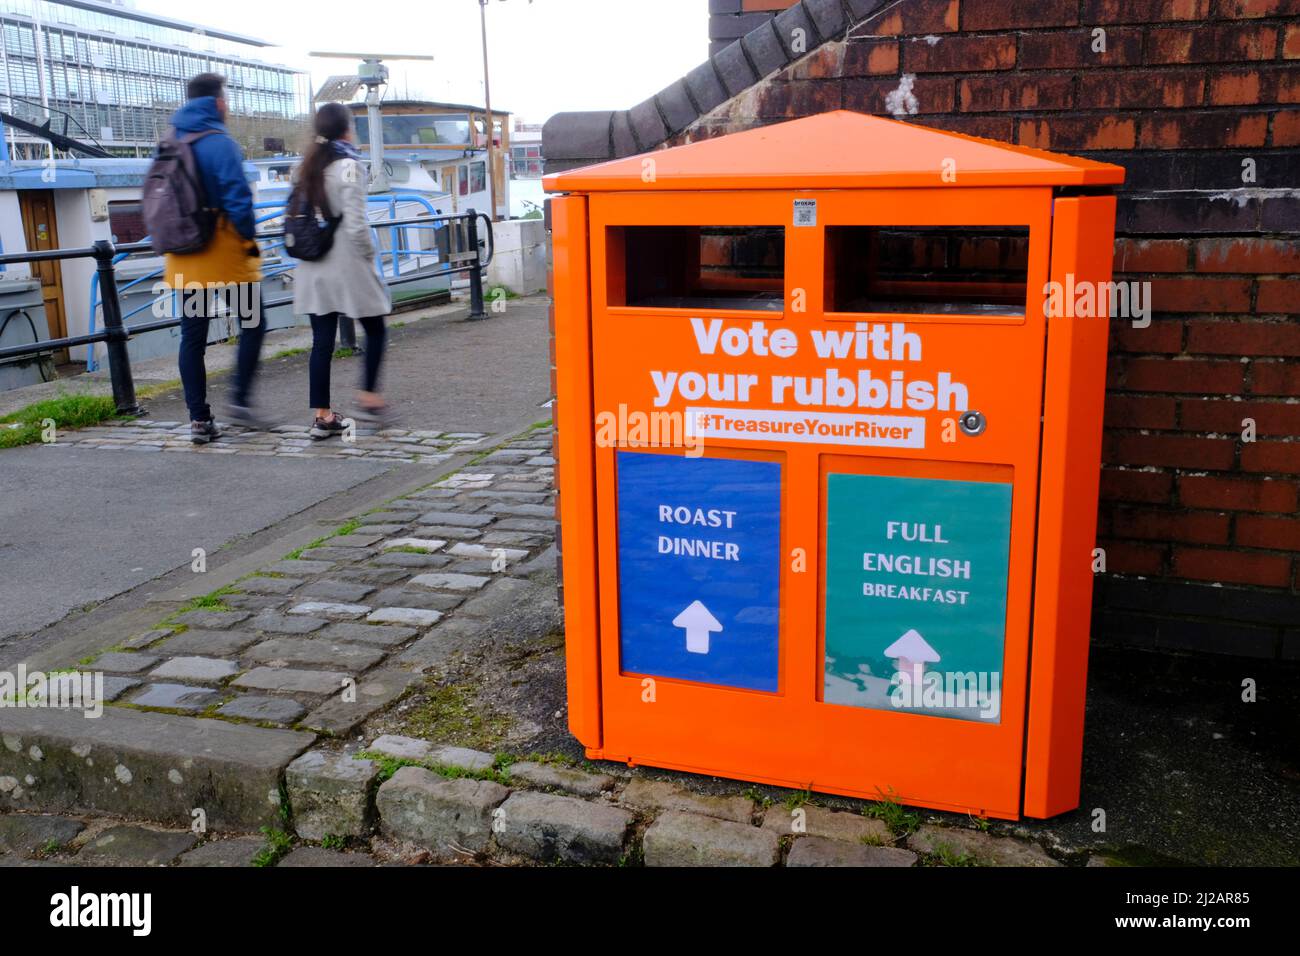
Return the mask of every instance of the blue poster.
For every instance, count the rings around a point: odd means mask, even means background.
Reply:
[[[993,723],[1000,721],[1009,560],[1012,490],[1011,484],[844,474],[828,477],[826,567],[824,700],[829,703],[878,709],[898,709],[926,715]]]
[[[772,692],[778,690],[781,465],[770,462],[714,458],[691,459],[675,455],[619,452],[617,460],[621,672]]]

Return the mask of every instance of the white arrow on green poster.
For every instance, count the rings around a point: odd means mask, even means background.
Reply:
[[[937,651],[914,629],[910,629],[884,651],[885,656],[896,661],[897,670],[902,673],[920,677],[927,663],[937,663],[942,659]]]
[[[686,649],[689,653],[708,654],[710,645],[710,633],[720,633],[724,627],[701,602],[696,600],[677,616],[673,621],[674,627],[685,629],[686,635]]]

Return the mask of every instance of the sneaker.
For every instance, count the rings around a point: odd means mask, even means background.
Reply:
[[[204,422],[197,421],[191,422],[191,443],[197,445],[205,445],[220,437],[220,432],[212,419]]]
[[[345,421],[335,412],[329,419],[315,418],[309,433],[310,438],[317,441],[327,439],[333,436],[343,434],[346,430]]]
[[[392,406],[388,404],[378,406],[366,407],[358,405],[352,415],[358,423],[382,429],[395,426],[396,416]]]
[[[226,407],[226,415],[231,423],[252,430],[262,430],[269,427],[270,423],[250,406],[231,403]]]

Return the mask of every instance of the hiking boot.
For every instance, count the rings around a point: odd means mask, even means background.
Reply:
[[[345,432],[347,427],[343,419],[335,412],[327,419],[316,417],[309,432],[310,439],[318,441],[324,440],[336,435],[341,435]]]
[[[196,421],[191,422],[191,442],[195,445],[205,445],[220,437],[220,432],[212,419],[204,422]]]

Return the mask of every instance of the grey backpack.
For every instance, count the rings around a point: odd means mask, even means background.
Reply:
[[[201,251],[209,244],[215,231],[218,210],[209,207],[202,179],[192,147],[194,142],[219,131],[209,130],[177,136],[175,129],[158,146],[155,157],[144,181],[142,205],[143,218],[155,254],[187,254]]]

